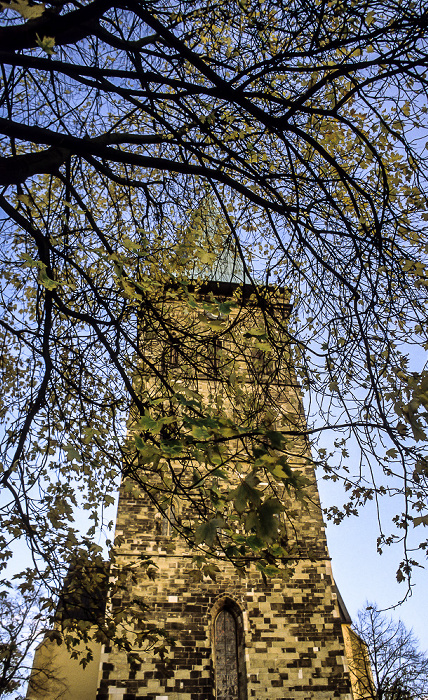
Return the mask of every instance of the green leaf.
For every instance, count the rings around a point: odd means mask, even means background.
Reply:
[[[233,500],[236,511],[241,515],[247,507],[247,502],[257,507],[261,501],[261,492],[251,486],[247,479],[242,482],[238,488],[232,491],[229,495],[229,500]]]
[[[285,480],[289,478],[289,474],[287,474],[284,470],[282,465],[278,463],[271,468],[270,469],[270,473],[277,479]]]
[[[183,444],[181,440],[162,440],[161,445],[161,450],[164,455],[170,458],[177,458],[181,456],[183,451]]]
[[[196,544],[204,543],[211,547],[213,545],[217,535],[217,529],[225,526],[223,518],[215,518],[199,525],[196,530],[195,535],[195,540]]]
[[[46,270],[46,264],[40,261],[34,263],[29,256],[26,256],[27,264],[32,267],[35,266],[39,269],[38,276],[38,282],[47,289],[51,291],[62,285],[60,283],[55,281],[48,276]]]
[[[257,341],[254,343],[254,347],[264,352],[267,352],[272,351],[272,348],[270,344],[266,342],[263,342]]]
[[[210,438],[210,434],[206,427],[202,425],[194,425],[191,430],[191,433],[194,438],[199,441],[205,441],[209,439]]]
[[[54,53],[55,39],[54,37],[43,36],[41,39],[37,33],[36,35],[36,43],[47,55],[51,55]]]
[[[23,18],[28,20],[35,19],[39,17],[43,14],[45,10],[45,6],[42,4],[37,4],[31,5],[25,0],[13,0],[9,3],[5,2],[0,2],[0,7],[5,10],[13,10],[19,13]]]
[[[252,530],[256,530],[258,525],[258,516],[256,512],[257,511],[250,511],[247,515],[245,519],[245,528],[247,532]]]
[[[78,450],[72,445],[68,445],[64,447],[64,451],[66,452],[68,461],[72,461],[74,460],[80,462],[82,462],[82,458]]]
[[[406,580],[406,578],[402,572],[401,569],[398,569],[396,573],[396,581],[400,583]]]
[[[195,253],[198,259],[205,265],[211,265],[216,259],[216,253],[213,251],[209,251],[205,249],[199,248],[195,250]]]
[[[256,553],[260,551],[260,549],[264,548],[266,544],[264,540],[260,538],[257,534],[253,534],[246,538],[245,542],[246,546],[254,552]]]
[[[146,444],[139,435],[135,435],[134,437],[134,441],[135,445],[138,450],[142,450],[146,449]]]
[[[218,309],[220,313],[224,316],[228,316],[233,308],[233,303],[231,302],[223,302],[218,304]]]
[[[244,335],[245,338],[256,337],[263,338],[261,339],[265,339],[267,338],[266,334],[266,330],[262,328],[253,328],[255,329],[250,329],[245,332]]]
[[[267,431],[266,434],[267,439],[269,440],[271,444],[274,449],[280,449],[284,446],[285,438],[283,434],[281,432],[277,431]]]
[[[267,576],[273,577],[273,576],[277,577],[278,576],[282,573],[280,569],[277,567],[273,565],[264,565],[263,563],[259,562],[258,562],[256,566],[259,571],[260,571]]]
[[[283,512],[285,509],[277,499],[273,498],[269,498],[262,504],[258,510],[258,516],[259,522],[257,528],[257,533],[262,539],[269,540],[274,539],[277,534],[278,528],[278,521],[274,516],[279,513]]]
[[[398,456],[398,453],[396,449],[394,448],[392,448],[386,451],[386,455],[391,458],[394,459]]]
[[[199,309],[199,305],[194,298],[190,294],[187,299],[187,303],[190,308],[195,309]]]
[[[157,430],[159,426],[158,427],[158,422],[153,419],[149,414],[144,414],[146,415],[141,416],[137,424],[138,428],[148,431],[153,432]]]

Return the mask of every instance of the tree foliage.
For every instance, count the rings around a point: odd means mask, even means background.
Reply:
[[[422,4],[409,0],[291,2],[286,5],[268,0],[222,0],[215,2],[105,0],[35,3],[3,2],[0,181],[1,228],[2,378],[2,560],[6,564],[14,539],[27,539],[35,565],[26,578],[41,574],[54,593],[82,546],[90,559],[101,556],[93,536],[103,526],[120,474],[128,476],[127,488],[146,493],[165,515],[177,499],[191,504],[197,516],[180,531],[200,557],[219,553],[241,566],[247,555],[258,557],[263,572],[278,571],[273,562],[291,555],[284,541],[285,490],[300,493],[306,484],[294,467],[308,460],[307,445],[313,442],[313,460],[331,479],[342,479],[350,500],[328,514],[338,521],[370,500],[397,496],[395,522],[380,525],[378,548],[399,540],[404,545],[398,580],[410,577],[414,548],[424,555],[428,541],[418,533],[428,522],[426,437],[428,376],[421,363],[412,364],[409,355],[414,347],[427,348],[427,198],[426,179],[427,13]],[[224,247],[235,255],[249,294],[239,284],[230,300],[199,295]],[[289,406],[277,397],[273,381],[259,381],[249,391],[247,379],[272,376],[280,382],[299,382],[307,398],[307,423],[299,413],[299,388]],[[202,368],[217,390],[207,395],[199,392],[195,374]],[[87,512],[89,524],[84,537],[74,519],[77,508]],[[134,422],[125,441],[125,424],[129,414]],[[173,467],[180,460],[181,477]]]
[[[377,610],[375,604],[367,604],[367,607],[358,613],[358,621],[354,626],[355,630],[366,645],[368,656],[364,657],[366,663],[361,663],[364,656],[360,655],[360,663],[351,666],[350,673],[356,678],[363,696],[375,700],[413,700],[426,697],[428,685],[428,660],[427,655],[419,650],[417,640],[412,630],[408,631],[400,619],[397,623]]]

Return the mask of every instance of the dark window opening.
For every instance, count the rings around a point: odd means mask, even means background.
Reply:
[[[226,605],[220,609],[214,621],[214,654],[215,684],[215,700],[246,700],[246,677],[245,670],[243,626],[242,616],[236,605],[232,606]]]
[[[209,347],[210,362],[212,374],[216,375],[217,374],[220,366],[221,352],[223,346],[222,341],[218,340],[219,339],[214,339],[211,343]]]
[[[171,369],[175,368],[179,365],[180,361],[180,356],[177,342],[172,344],[163,349],[161,356],[161,369],[162,373],[165,373]]]

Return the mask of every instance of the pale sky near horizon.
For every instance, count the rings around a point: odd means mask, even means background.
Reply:
[[[426,567],[414,570],[414,583],[411,596],[403,603],[394,609],[387,609],[398,603],[406,594],[407,586],[405,582],[398,584],[396,580],[396,570],[401,557],[401,550],[398,544],[387,548],[381,556],[376,551],[377,525],[374,503],[367,503],[358,517],[353,516],[345,519],[339,526],[326,522],[328,547],[332,561],[332,568],[336,583],[352,619],[356,619],[358,610],[363,608],[366,601],[377,603],[378,609],[385,609],[385,615],[396,620],[401,619],[408,629],[412,628],[419,641],[419,650],[428,652],[428,560]],[[335,501],[335,485],[318,478],[318,484],[322,505],[326,506]],[[422,531],[420,539],[427,534]]]
[[[423,553],[414,553],[425,568],[414,568],[412,593],[401,605],[389,610],[405,597],[407,590],[407,583],[396,583],[396,571],[402,557],[402,550],[399,543],[385,548],[382,555],[377,553],[376,541],[379,533],[375,503],[369,500],[361,509],[358,517],[352,516],[345,518],[339,526],[326,521],[327,541],[331,558],[334,577],[343,599],[352,619],[356,619],[358,610],[363,608],[366,601],[376,603],[379,609],[385,609],[385,614],[395,620],[401,619],[408,629],[412,628],[420,643],[420,650],[428,652],[428,551],[423,559]],[[317,481],[322,507],[343,503],[346,499],[339,482],[325,481],[322,477],[322,472],[317,470]],[[400,503],[389,496],[384,496],[380,502],[384,527],[387,532],[392,516],[400,510]],[[427,364],[427,352],[421,348],[409,346],[411,369],[421,371]],[[421,525],[410,533],[414,545],[428,538],[428,529]],[[351,439],[348,448],[350,453],[349,462],[353,462],[353,443]],[[331,446],[332,438],[327,436],[325,440],[325,446]],[[377,461],[374,456],[373,467]]]

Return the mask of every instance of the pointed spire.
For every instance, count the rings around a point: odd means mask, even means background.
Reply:
[[[224,219],[211,195],[207,194],[203,198],[195,214],[195,218],[199,220],[199,225],[203,232],[200,238],[200,245],[212,260],[202,263],[195,259],[193,270],[195,276],[204,278],[211,282],[222,283],[243,284],[245,278],[243,264],[231,235],[227,230]]]
[[[222,282],[240,284],[244,284],[244,271],[242,261],[235,246],[229,238],[225,243],[224,247],[212,265],[209,277],[212,282]]]

